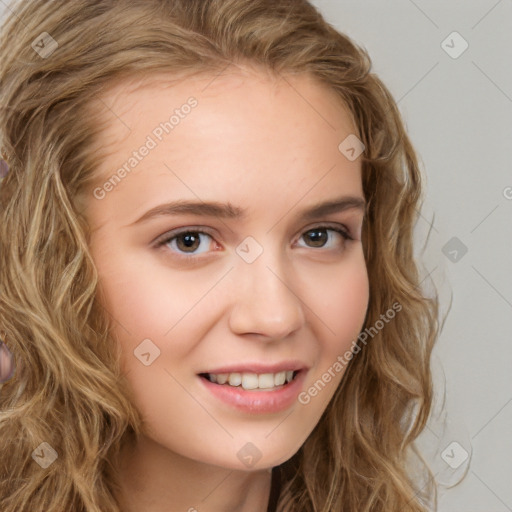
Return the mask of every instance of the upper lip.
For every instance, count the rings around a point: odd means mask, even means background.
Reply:
[[[276,373],[284,371],[297,371],[309,368],[306,365],[298,361],[283,361],[271,364],[253,363],[241,363],[228,365],[208,370],[200,373],[218,374],[241,373],[254,373],[259,374],[272,373]]]

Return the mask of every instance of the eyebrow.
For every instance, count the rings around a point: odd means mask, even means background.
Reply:
[[[128,226],[130,226],[144,222],[157,217],[185,214],[200,216],[213,217],[238,220],[242,220],[247,218],[247,210],[229,203],[210,202],[183,200],[162,204],[152,208],[135,221]],[[341,212],[352,209],[358,209],[365,213],[366,209],[366,203],[364,199],[358,196],[344,196],[320,203],[319,203],[301,211],[299,215],[300,220],[307,221],[325,215]]]

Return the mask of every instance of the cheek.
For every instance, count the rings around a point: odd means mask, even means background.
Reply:
[[[204,335],[205,325],[209,325],[208,307],[212,285],[212,277],[186,272],[169,271],[162,264],[156,265],[152,259],[117,258],[112,251],[108,259],[103,259],[98,270],[100,278],[100,301],[112,319],[112,332],[118,345],[122,368],[125,373],[130,374],[130,380],[136,380],[139,374],[144,375],[144,366],[134,352],[146,347],[158,355],[150,367],[166,367],[179,368],[180,373],[186,367],[180,364],[195,348]]]
[[[321,327],[323,335],[316,335],[320,342],[318,347],[321,352],[318,364],[324,368],[330,365],[336,360],[337,356],[343,354],[348,350],[352,350],[352,346],[362,329],[369,302],[369,284],[367,271],[362,251],[358,251],[350,265],[344,265],[334,274],[324,276],[323,291],[321,298],[313,308],[319,319],[317,325]]]
[[[125,336],[129,333],[134,342],[139,338],[148,337],[163,338],[184,317],[198,299],[200,293],[204,293],[200,284],[195,282],[185,273],[180,274],[175,272],[171,280],[161,269],[162,265],[156,265],[153,261],[133,260],[126,258],[113,262],[114,258],[110,258],[110,264],[103,266],[99,272],[100,276],[101,302],[125,331]]]
[[[341,334],[349,333],[357,335],[361,329],[365,318],[369,301],[369,286],[366,266],[358,269],[346,276],[337,297],[337,302],[333,302],[333,310],[335,331]]]
[[[348,365],[354,354],[358,336],[363,326],[369,302],[369,281],[362,250],[355,253],[355,257],[347,262],[334,273],[324,276],[322,298],[315,303],[315,312],[322,312],[316,324],[318,329],[315,333],[317,355],[315,364],[311,369],[303,390],[297,398],[303,409],[303,420],[307,423],[305,432],[309,433],[314,428],[341,381]]]
[[[173,294],[163,294],[162,288],[152,274],[152,269],[148,266],[141,266],[139,262],[131,261],[126,256],[122,257],[114,251],[106,251],[95,260],[99,278],[98,300],[105,310],[111,320],[113,337],[117,342],[123,371],[127,373],[132,372],[135,367],[141,366],[140,362],[134,355],[134,351],[146,339],[152,340],[156,347],[160,348],[162,336],[173,326],[172,317],[177,305],[170,302]],[[155,355],[158,349],[154,349]]]

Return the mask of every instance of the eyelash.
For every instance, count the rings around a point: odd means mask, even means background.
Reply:
[[[213,236],[208,232],[199,228],[189,228],[176,232],[167,233],[158,238],[155,243],[156,248],[158,249],[164,246],[180,236],[186,234],[204,234],[213,239]],[[312,231],[319,230],[333,231],[339,233],[345,241],[352,240],[353,239],[346,230],[339,228],[338,226],[334,227],[330,225],[318,225],[320,226],[315,226],[303,232],[301,236]],[[182,258],[188,262],[192,263],[202,258],[201,253],[198,255],[191,254],[187,255],[183,255],[183,253],[178,253],[178,258]],[[321,247],[317,249],[322,249]]]

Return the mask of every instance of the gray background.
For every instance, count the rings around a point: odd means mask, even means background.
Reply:
[[[437,398],[435,412],[419,444],[440,485],[439,512],[512,512],[512,257],[512,165],[507,151],[512,145],[512,0],[443,1],[439,0],[367,0],[363,1],[313,0],[328,21],[368,50],[374,63],[374,69],[388,86],[398,103],[410,135],[420,157],[426,181],[425,202],[416,229],[417,253],[426,283],[433,282],[440,293],[444,312],[453,297],[453,303],[434,355],[434,364]],[[420,252],[431,224],[431,232],[424,251]],[[5,3],[0,0],[0,16],[4,15]],[[465,40],[469,47],[460,54]],[[451,35],[455,30],[463,39]]]

